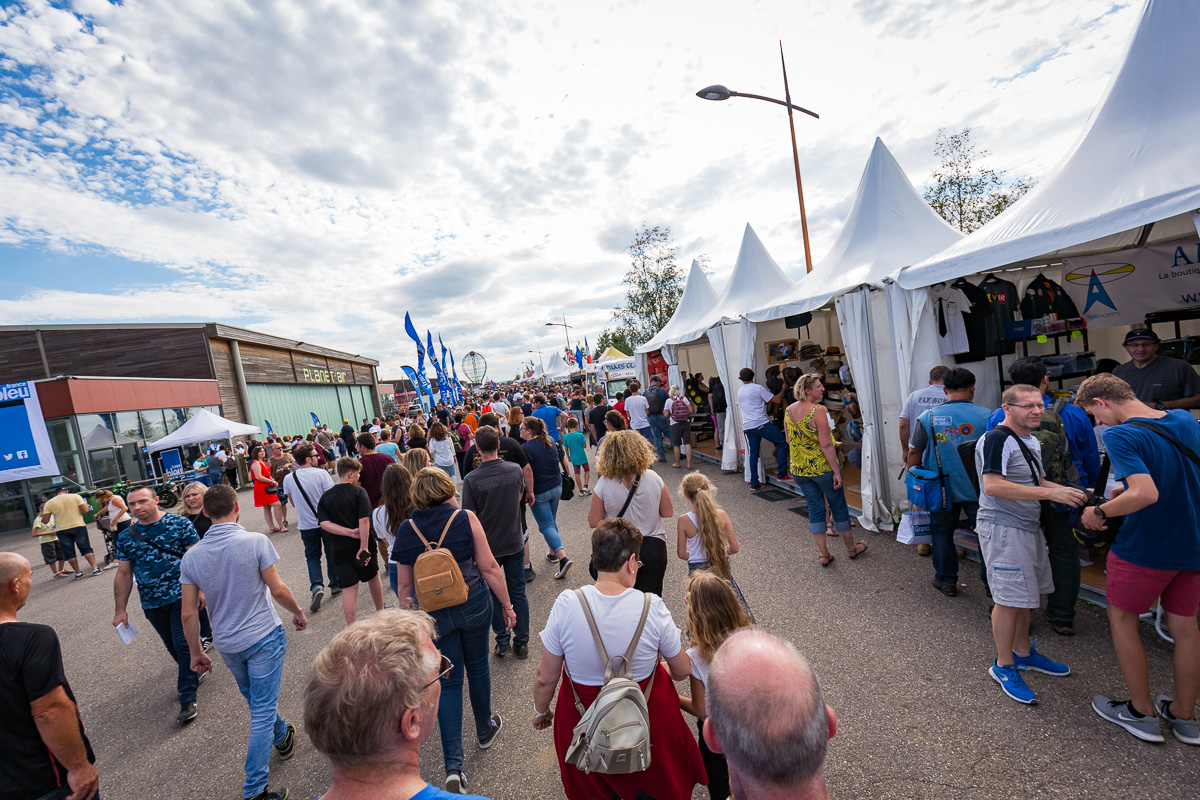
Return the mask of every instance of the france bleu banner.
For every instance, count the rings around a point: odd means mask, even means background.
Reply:
[[[34,381],[0,385],[0,482],[12,481],[60,474],[43,417]]]
[[[412,383],[414,387],[418,387],[419,383],[417,374],[413,368],[409,366],[402,366],[401,368]],[[425,397],[418,388],[415,393],[419,404],[428,411],[430,406],[427,406]]]
[[[436,357],[431,334],[427,328],[427,346],[430,360],[435,370],[439,384],[438,400],[440,401],[444,398],[449,398],[452,393],[447,386],[447,381],[442,366]]]
[[[455,366],[455,360],[451,349],[450,354],[451,375],[457,398],[457,402],[461,405],[462,401],[461,385],[457,377]]]
[[[449,388],[451,404],[456,405],[462,403],[457,385],[451,383]],[[441,362],[443,366],[443,371],[449,378],[449,373],[446,373],[445,366],[447,363],[447,350],[439,333],[439,343],[442,355]]]
[[[426,377],[424,369],[425,349],[412,323],[409,313],[405,314],[405,330],[417,346],[418,364],[415,372],[416,376],[414,383],[418,391],[423,393],[428,399],[428,404],[422,399],[422,404],[427,409],[431,409],[434,403],[432,390]]]

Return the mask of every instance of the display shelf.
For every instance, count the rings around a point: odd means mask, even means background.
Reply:
[[[1154,312],[1147,314],[1144,319],[1146,326],[1152,329],[1155,324],[1174,323],[1175,338],[1181,338],[1180,321],[1200,319],[1200,305],[1182,309]]]
[[[1038,342],[1043,336],[1046,342],[1054,340],[1054,355],[1062,355],[1061,340],[1065,337],[1071,337],[1076,333],[1080,333],[1084,352],[1089,350],[1089,342],[1088,331],[1086,327],[1081,329],[1034,335],[1007,339],[1002,337],[1000,341],[1020,343],[1024,356],[1029,357],[1029,342]],[[1004,368],[1002,355],[996,355],[999,383],[1001,390],[1014,384],[1006,374]],[[1074,378],[1090,376],[1094,370],[1067,373],[1049,378],[1055,381],[1061,390],[1064,381]]]

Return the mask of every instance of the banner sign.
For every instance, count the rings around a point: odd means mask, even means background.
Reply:
[[[415,370],[409,366],[401,366],[402,370],[414,386],[419,386],[418,376]],[[431,410],[427,404],[425,395],[418,391],[415,392],[418,403],[427,411]]]
[[[457,386],[447,379],[446,383],[450,385],[450,406],[461,405],[462,400]],[[441,361],[443,374],[449,378],[450,374],[447,370],[447,349],[442,341],[441,335],[439,333],[439,344],[442,354]]]
[[[439,391],[436,398],[439,402],[443,400],[443,394],[447,400],[451,393],[447,387],[447,381],[442,367],[435,354],[431,333],[427,330],[427,351],[431,362],[435,370],[438,381]]]
[[[1148,313],[1200,305],[1200,239],[1188,239],[1099,255],[1064,259],[1061,284],[1088,322],[1088,327],[1107,327],[1123,325],[1141,325]]]
[[[0,385],[0,482],[5,482],[60,474],[38,399],[35,382],[29,381]]]
[[[432,389],[426,377],[424,367],[425,349],[412,323],[410,316],[406,311],[405,320],[405,330],[417,347],[418,362],[415,374],[414,384],[428,399],[428,403],[422,398],[422,405],[427,411],[433,407],[434,402]]]

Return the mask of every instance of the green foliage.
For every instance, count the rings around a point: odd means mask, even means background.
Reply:
[[[981,162],[991,154],[985,150],[977,150],[970,140],[970,127],[949,134],[944,128],[939,130],[934,146],[934,152],[942,163],[930,173],[933,182],[924,192],[924,198],[934,210],[951,225],[966,233],[972,232],[1003,211],[1031,188],[1034,183],[1027,177],[1007,181],[1004,173],[982,166]]]
[[[610,330],[606,328],[600,335],[595,355],[605,352],[610,345],[618,350],[628,355],[632,355],[636,346],[630,342],[625,331],[620,329],[616,330]]]
[[[612,312],[612,319],[618,323],[613,330],[603,332],[599,346],[602,351],[608,342],[628,353],[654,336],[670,319],[676,310],[686,279],[686,271],[675,262],[676,248],[670,242],[670,228],[657,226],[650,228],[644,222],[627,249],[632,262],[624,277],[623,284],[627,287],[624,304]]]

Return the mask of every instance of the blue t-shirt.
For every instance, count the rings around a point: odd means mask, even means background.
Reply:
[[[1092,423],[1086,412],[1078,406],[1068,402],[1061,408],[1060,415],[1066,432],[1071,458],[1080,475],[1080,481],[1083,488],[1093,488],[1098,477],[1100,468],[1099,449]],[[991,430],[1002,422],[1005,416],[1003,408],[997,408],[987,420],[987,430]],[[1047,395],[1043,395],[1043,400],[1049,410],[1053,408],[1055,400]]]
[[[410,798],[410,800],[465,800],[488,800],[490,799],[482,796],[474,795],[452,794],[441,789],[438,789],[427,783],[426,787]],[[316,800],[323,800],[321,797]]]
[[[1146,473],[1152,477],[1159,495],[1157,502],[1126,517],[1112,548],[1113,553],[1131,563],[1154,569],[1200,570],[1200,470],[1170,442],[1154,432],[1123,423],[1103,431],[1103,440],[1112,464],[1114,477],[1128,485],[1127,476]],[[1161,427],[1195,452],[1200,455],[1200,426],[1187,410],[1174,409],[1161,418],[1144,420]]]
[[[522,443],[529,459],[534,481],[534,493],[539,494],[549,491],[556,486],[561,486],[561,457],[558,444],[548,450],[538,438]]]
[[[534,409],[532,416],[542,420],[545,424],[549,436],[556,442],[560,442],[562,437],[559,432],[557,418],[561,412],[558,408],[551,405],[544,405]]]
[[[572,465],[583,465],[588,463],[586,448],[587,439],[583,433],[578,431],[574,431],[566,434],[563,440],[563,444],[567,451]]]
[[[139,598],[143,609],[163,607],[181,600],[180,565],[182,554],[200,539],[192,523],[182,516],[167,513],[157,522],[148,526],[135,522],[117,536],[115,544],[116,556],[118,560],[131,562],[138,589]],[[134,530],[147,540],[180,555],[171,555],[148,544],[136,541],[131,534]]]
[[[397,452],[398,454],[398,445],[392,441],[384,442],[377,445],[376,452],[390,456],[394,461],[398,461]]]
[[[959,444],[977,440],[984,432],[989,413],[986,408],[965,400],[952,400],[926,410],[919,415],[910,440],[915,446],[923,442],[923,467],[934,472],[938,470],[936,455],[940,457],[943,471],[947,478],[952,502],[978,502],[979,498],[969,478],[957,449]],[[933,433],[933,447],[929,444],[931,426]],[[934,447],[938,448],[935,456]]]
[[[460,510],[448,502],[428,509],[414,509],[410,520],[405,520],[397,529],[395,542],[391,552],[391,561],[411,567],[426,547],[411,526],[414,521],[425,538],[432,544],[436,544],[451,514]],[[468,513],[464,510],[460,512],[447,532],[441,546],[449,550],[458,563],[464,579],[469,588],[473,588],[483,580],[474,559],[475,546]]]

